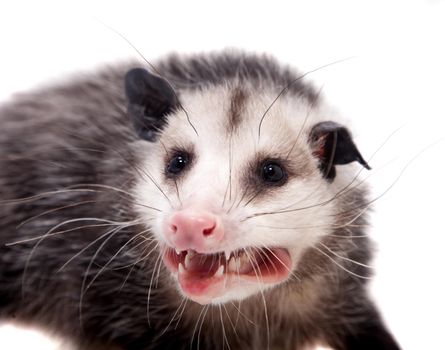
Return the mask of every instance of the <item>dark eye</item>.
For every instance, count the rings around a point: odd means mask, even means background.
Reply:
[[[185,169],[189,161],[189,156],[186,154],[176,154],[168,163],[166,171],[170,174],[176,175],[178,174]]]
[[[263,179],[265,182],[274,183],[282,182],[285,178],[285,173],[282,167],[278,164],[274,162],[270,161],[264,163],[261,170],[261,175]]]

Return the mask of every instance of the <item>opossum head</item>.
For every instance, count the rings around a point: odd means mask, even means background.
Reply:
[[[331,232],[335,222],[336,201],[332,200],[341,185],[341,174],[335,166],[356,161],[367,167],[345,127],[330,120],[329,112],[318,100],[285,92],[277,99],[282,87],[251,84],[234,80],[224,84],[208,85],[201,88],[183,89],[177,94],[166,80],[141,69],[133,69],[126,75],[126,91],[130,116],[141,139],[138,143],[140,174],[133,189],[139,205],[136,209],[158,241],[163,262],[177,283],[179,291],[189,298],[201,304],[218,303],[241,299],[279,285],[294,278],[304,252]]]

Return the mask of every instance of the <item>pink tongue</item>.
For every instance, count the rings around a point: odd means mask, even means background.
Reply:
[[[221,262],[218,256],[212,255],[211,256],[203,254],[196,254],[191,258],[187,267],[187,271],[189,274],[198,275],[202,278],[208,276],[213,276],[213,275],[221,264]]]
[[[218,277],[213,276],[223,262],[220,256],[216,255],[196,254],[193,257],[189,258],[185,272],[178,275],[179,279],[179,283],[183,292],[189,296],[193,300],[202,304],[207,304],[214,298],[224,293],[224,279],[222,276]]]
[[[201,304],[207,304],[214,298],[224,293],[224,277],[213,277],[214,272],[207,273],[208,270],[204,271],[196,270],[189,270],[185,273],[181,274],[178,277],[181,288],[186,295],[191,299]],[[214,264],[217,268],[217,264]]]

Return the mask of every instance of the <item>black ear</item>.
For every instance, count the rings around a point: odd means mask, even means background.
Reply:
[[[349,132],[345,127],[337,123],[330,121],[321,122],[313,126],[310,135],[310,140],[314,151],[314,155],[320,159],[320,163],[319,167],[322,172],[324,177],[330,180],[334,179],[336,174],[335,165],[347,164],[356,161],[369,170],[371,169],[360,153],[355,145]]]
[[[178,104],[177,96],[167,81],[161,77],[151,74],[147,70],[140,68],[136,68],[127,72],[125,78],[125,91],[128,104],[128,113],[139,136],[149,141],[154,141],[157,133],[164,125],[166,121],[165,116],[177,108]]]

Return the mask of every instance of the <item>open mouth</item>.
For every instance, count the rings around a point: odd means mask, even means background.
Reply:
[[[193,300],[202,303],[208,303],[213,298],[220,296],[235,285],[240,285],[244,283],[271,284],[281,282],[289,276],[291,269],[291,259],[288,251],[283,248],[247,248],[228,253],[223,252],[210,254],[198,253],[192,250],[180,251],[167,247],[163,256],[164,263],[171,272],[177,275],[179,284],[183,292]]]

